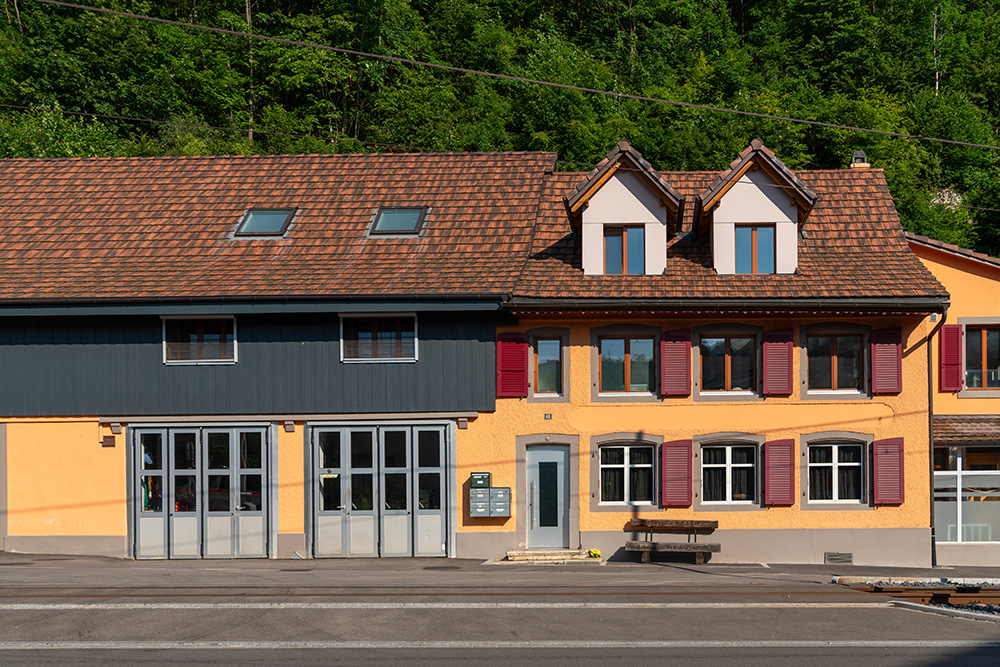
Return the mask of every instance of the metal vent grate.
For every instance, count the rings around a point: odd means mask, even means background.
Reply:
[[[847,552],[824,552],[824,564],[846,564],[848,565],[853,564],[853,553]]]

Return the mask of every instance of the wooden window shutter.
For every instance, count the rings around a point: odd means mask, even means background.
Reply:
[[[660,352],[661,379],[660,383],[662,396],[686,396],[691,394],[691,333],[689,329],[662,332]]]
[[[678,506],[690,506],[692,502],[692,450],[693,444],[691,440],[664,442],[661,447],[661,505],[665,507]]]
[[[902,356],[901,331],[898,327],[873,331],[871,335],[872,380],[872,390],[874,394],[898,393],[902,391]]]
[[[519,333],[506,333],[498,335],[496,352],[497,364],[497,397],[526,397],[528,393],[528,366],[529,360],[527,335]]]
[[[790,395],[793,391],[793,333],[791,329],[784,329],[764,332],[763,340],[763,394],[768,395]]]
[[[904,503],[903,438],[891,438],[875,441],[873,445],[874,457],[874,505],[896,504]]]
[[[952,392],[962,390],[962,347],[963,327],[959,325],[945,325],[941,328],[940,347],[940,391]]]
[[[790,439],[765,442],[764,451],[765,459],[764,502],[766,506],[781,505],[793,505],[795,501],[795,441]]]

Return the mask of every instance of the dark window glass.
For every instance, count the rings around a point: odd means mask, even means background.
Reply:
[[[351,474],[351,483],[352,509],[360,511],[369,511],[373,509],[373,476],[370,474]]]
[[[341,484],[339,474],[321,475],[320,482],[320,511],[334,511],[342,509],[341,498]]]
[[[230,495],[230,477],[227,473],[226,475],[208,475],[208,507],[209,511],[229,512],[231,508]]]
[[[373,468],[373,442],[372,433],[367,431],[352,431],[350,435],[351,457],[351,467],[360,469]]]
[[[340,436],[340,432],[321,432],[319,435],[320,459],[320,467],[330,469],[341,467],[341,457]]]
[[[655,374],[654,341],[650,339],[629,339],[629,391],[653,392],[655,388]]]
[[[810,389],[833,389],[833,338],[829,336],[809,336],[807,342],[808,366],[808,380]]]
[[[651,338],[602,338],[599,343],[601,359],[601,373],[600,392],[654,392],[656,377],[655,341]]]
[[[645,273],[644,260],[644,252],[645,248],[644,237],[644,227],[629,227],[625,229],[626,245],[626,268],[625,273],[632,275],[641,275]]]
[[[403,468],[407,467],[407,456],[406,452],[407,448],[406,440],[407,440],[406,432],[400,431],[384,431],[384,455],[383,466],[386,468]]]
[[[165,319],[165,326],[167,361],[235,361],[234,319],[229,318],[218,319]]]
[[[283,235],[295,214],[296,209],[251,209],[245,215],[235,234],[237,235],[268,236]]]
[[[258,432],[240,432],[240,464],[242,468],[258,469],[262,467],[262,434]]]
[[[618,275],[623,273],[624,263],[624,228],[605,227],[604,232],[604,273],[610,275]]]
[[[258,474],[240,475],[240,504],[238,509],[246,511],[255,511],[263,509],[262,502],[262,476]]]
[[[600,390],[606,392],[625,392],[625,361],[626,343],[624,339],[600,339],[600,348],[601,364],[600,368],[601,374]]]
[[[390,510],[404,510],[408,509],[407,479],[408,475],[404,473],[386,473],[384,476],[385,499],[384,497],[385,509]]]
[[[730,350],[731,358],[730,363],[731,369],[730,373],[731,377],[730,386],[726,389],[734,391],[754,389],[754,377],[756,350],[753,338],[731,338],[730,343]]]
[[[702,391],[722,391],[726,389],[726,338],[702,338],[700,346],[701,352]]]
[[[773,274],[775,270],[775,228],[771,225],[742,225],[735,227],[735,273],[740,274]]]
[[[160,434],[156,433],[143,433],[140,438],[142,453],[142,470],[162,470],[162,438]]]
[[[558,526],[559,511],[558,462],[538,462],[538,504],[539,527],[554,527]]]
[[[158,475],[153,476],[141,476],[142,501],[141,512],[162,512],[162,477]]]
[[[426,207],[384,207],[379,209],[369,234],[417,234],[421,228],[427,211]]]
[[[419,490],[418,499],[419,505],[418,509],[433,510],[437,510],[441,509],[441,477],[440,473],[419,473],[418,478]]]
[[[561,392],[561,341],[557,339],[539,339],[535,341],[536,351],[536,366],[535,393],[548,393],[557,394]]]
[[[228,469],[230,466],[230,439],[228,433],[209,433],[207,437],[208,457],[208,469]]]
[[[700,358],[702,381],[702,391],[753,391],[756,387],[756,341],[755,337],[727,336],[703,337],[700,343]]]
[[[436,431],[418,431],[418,467],[438,467],[441,465],[440,440],[440,434]]]
[[[343,321],[344,339],[344,358],[352,360],[395,359],[413,359],[415,355],[415,317],[344,317]]]

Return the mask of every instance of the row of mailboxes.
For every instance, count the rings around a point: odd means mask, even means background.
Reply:
[[[510,487],[490,488],[472,487],[470,491],[469,505],[470,509],[470,517],[476,518],[495,517],[511,517],[511,491]]]

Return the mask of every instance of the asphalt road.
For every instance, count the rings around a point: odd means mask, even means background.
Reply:
[[[655,565],[561,566],[487,565],[473,561],[249,561],[143,562],[88,558],[30,557],[0,553],[0,664],[5,665],[232,665],[388,665],[404,661],[409,665],[518,665],[675,664],[687,666],[768,665],[1000,665],[1000,623],[939,616],[892,606],[888,598],[855,592],[830,583],[832,575],[872,574],[865,568],[745,565]],[[881,571],[874,576],[914,574]]]

